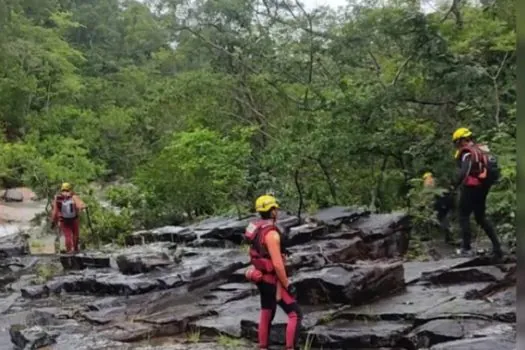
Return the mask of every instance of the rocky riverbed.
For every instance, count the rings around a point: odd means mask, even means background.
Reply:
[[[249,219],[213,218],[188,227],[171,226],[133,233],[125,248],[103,247],[99,251],[85,252],[76,256],[32,256],[27,254],[27,242],[20,235],[5,236],[0,243],[0,349],[191,349],[255,349],[259,302],[255,287],[244,280],[243,273],[248,264],[247,249],[242,243],[242,234]],[[424,262],[404,260],[410,238],[410,220],[404,213],[374,214],[358,209],[336,207],[322,210],[301,223],[295,216],[284,216],[279,220],[290,254],[286,262],[305,314],[301,336],[301,349],[349,349],[514,350],[516,328],[516,263],[512,255],[496,263],[487,257],[461,258],[445,257]],[[283,347],[286,316],[278,310],[271,332],[271,340],[277,350]]]

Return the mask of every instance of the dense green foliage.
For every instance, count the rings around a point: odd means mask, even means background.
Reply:
[[[467,126],[499,156],[504,178],[490,196],[490,209],[501,233],[513,232],[516,184],[516,69],[514,0],[487,1],[478,6],[459,0],[428,13],[421,12],[417,1],[363,2],[338,10],[320,7],[308,12],[299,2],[287,0],[203,0],[187,2],[180,0],[133,1],[129,0],[7,0],[0,3],[0,174],[4,187],[22,183],[49,197],[63,179],[74,183],[80,191],[85,184],[116,180],[129,185],[111,187],[107,196],[122,208],[121,214],[104,212],[98,204],[92,210],[96,227],[107,240],[134,227],[152,226],[219,212],[247,210],[256,195],[273,190],[288,208],[305,211],[332,204],[363,204],[380,211],[408,208],[417,216],[421,204],[414,194],[423,171],[433,170],[441,186],[447,186],[455,169],[451,134],[458,126]]]

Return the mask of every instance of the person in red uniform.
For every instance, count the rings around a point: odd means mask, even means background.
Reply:
[[[79,215],[81,211],[88,208],[78,195],[73,192],[71,184],[67,183],[63,183],[59,194],[54,197],[52,209],[52,229],[58,224],[61,231],[65,238],[66,249],[67,253],[79,252]]]
[[[288,279],[285,268],[285,263],[281,241],[281,235],[275,223],[277,218],[279,206],[275,197],[268,195],[263,195],[256,200],[255,207],[261,218],[252,222],[246,228],[245,237],[251,244],[250,252],[251,266],[246,272],[247,279],[255,283],[260,293],[261,309],[258,330],[259,349],[268,349],[271,324],[275,315],[277,304],[288,316],[285,344],[287,350],[296,350],[298,337],[301,325],[302,314],[295,297],[295,292]]]

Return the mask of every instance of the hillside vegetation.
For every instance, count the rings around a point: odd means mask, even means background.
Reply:
[[[0,173],[3,188],[26,185],[48,199],[62,181],[72,182],[91,204],[95,228],[107,242],[138,228],[171,224],[219,213],[243,213],[249,210],[256,195],[272,190],[289,210],[305,212],[333,204],[362,204],[380,212],[406,208],[416,215],[416,224],[423,226],[428,217],[423,207],[427,200],[418,196],[422,172],[433,171],[441,187],[447,187],[455,170],[451,133],[459,126],[470,127],[479,141],[487,142],[499,158],[503,178],[489,196],[489,210],[501,235],[512,239],[516,198],[516,24],[514,0],[483,1],[479,6],[463,0],[448,2],[429,13],[420,11],[418,0],[363,1],[339,10],[321,7],[309,11],[295,0],[157,0],[153,1],[97,0],[5,0],[0,3]],[[104,210],[93,199],[92,183],[113,183],[103,192],[121,211]]]

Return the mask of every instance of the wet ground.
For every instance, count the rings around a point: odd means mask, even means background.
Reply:
[[[240,242],[248,219],[215,218],[189,227],[167,227],[135,233],[128,241],[128,247],[102,247],[100,251],[85,252],[76,256],[28,256],[28,242],[16,235],[4,237],[0,242],[0,348],[91,349],[177,349],[202,350],[255,348],[259,303],[255,286],[244,280],[243,273],[248,265],[247,250]],[[292,216],[284,216],[278,223],[285,234],[290,255],[286,260],[304,315],[300,349],[354,349],[511,350],[515,350],[516,300],[516,265],[513,255],[497,262],[489,257],[454,258],[452,248],[438,242],[426,243],[416,261],[405,261],[411,233],[409,220],[404,213],[373,214],[357,209],[337,207],[321,211],[312,217],[309,224],[302,224]],[[278,310],[271,330],[271,341],[275,349],[282,349],[287,316]]]

